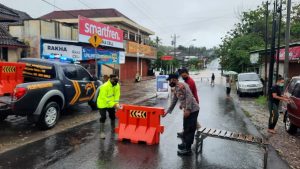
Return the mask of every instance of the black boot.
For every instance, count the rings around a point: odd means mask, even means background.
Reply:
[[[178,155],[183,156],[188,156],[192,155],[191,146],[184,145],[186,146],[182,149],[179,149],[177,152]]]
[[[183,130],[182,132],[178,132],[177,135],[177,137],[182,138],[183,138]]]
[[[115,120],[112,120],[111,123],[111,132],[114,133],[115,133]]]
[[[186,144],[184,143],[180,143],[182,144],[178,144],[178,149],[181,150],[185,149],[186,148]]]

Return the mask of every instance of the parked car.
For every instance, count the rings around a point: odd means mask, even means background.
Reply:
[[[43,129],[49,129],[55,126],[63,109],[70,106],[83,103],[89,103],[92,109],[96,109],[96,98],[99,86],[102,84],[96,77],[92,77],[86,69],[79,65],[41,59],[25,58],[20,60],[20,62],[27,64],[23,72],[24,82],[17,85],[11,98],[12,99],[6,99],[6,102],[0,100],[0,121],[2,121],[9,115],[26,116],[29,121],[35,123]]]
[[[263,85],[259,77],[256,73],[252,72],[253,73],[242,73],[238,74],[237,83],[236,85],[237,89],[237,93],[240,97],[244,95],[245,94],[258,94],[262,95],[263,93]]]
[[[285,96],[290,97],[288,98],[292,101],[291,102],[287,104],[283,104],[283,106],[285,110],[284,120],[285,126],[286,131],[291,134],[295,134],[297,132],[297,128],[300,128],[300,76],[296,77],[293,77],[291,80],[284,93]]]

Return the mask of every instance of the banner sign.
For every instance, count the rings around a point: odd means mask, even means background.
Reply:
[[[124,48],[123,39],[123,30],[118,29],[113,26],[108,25],[80,16],[79,17],[79,22],[78,26],[79,26],[78,38],[79,42],[89,43],[89,39],[95,34],[98,34],[102,39],[103,40],[101,44],[103,46],[107,46],[117,48]]]
[[[42,57],[44,55],[49,55],[64,56],[71,57],[75,60],[82,60],[82,47],[80,46],[71,45],[59,44],[43,43]]]
[[[174,58],[175,57],[171,56],[165,55],[167,56],[163,56],[162,55],[161,60],[170,61],[168,60],[173,60]]]
[[[119,52],[119,64],[125,64],[125,52],[121,52],[123,51]]]
[[[168,81],[166,80],[168,77],[168,75],[159,75],[156,77],[157,85],[157,92],[168,92]]]
[[[150,58],[156,59],[157,53],[156,49],[155,48],[150,46],[137,43],[136,42],[128,41],[127,44],[127,53],[133,54],[137,54],[138,53],[146,55],[149,59]]]
[[[290,47],[289,50],[289,60],[291,61],[295,61],[296,59],[296,61],[300,59],[300,46],[296,46],[294,47]],[[280,61],[284,61],[285,59],[285,49],[283,48],[284,49],[280,49],[279,58]],[[277,53],[275,56],[276,60],[277,58]]]
[[[100,64],[119,64],[119,52],[117,51],[98,50],[97,50],[96,51],[97,52],[96,55],[97,59]],[[83,48],[83,52],[82,59],[84,60],[88,60],[95,59],[95,50],[94,48]]]

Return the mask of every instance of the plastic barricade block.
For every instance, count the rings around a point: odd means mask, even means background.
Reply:
[[[18,84],[23,83],[24,80],[23,75],[23,71],[26,65],[25,63],[6,62],[0,62],[0,96],[6,94],[12,94],[14,89]]]
[[[145,142],[149,145],[158,144],[160,140],[160,134],[164,132],[164,127],[160,123],[160,119],[164,112],[164,108],[147,107],[143,106],[127,105],[123,105],[122,109],[117,112],[116,115],[118,118],[118,126],[115,130],[118,135],[118,140],[121,141],[125,139],[130,140],[132,143]]]

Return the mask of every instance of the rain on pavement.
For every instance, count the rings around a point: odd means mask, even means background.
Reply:
[[[104,140],[100,140],[99,135],[99,122],[95,121],[52,136],[48,138],[27,145],[0,155],[0,168],[12,168],[16,169],[33,168],[47,168],[51,169],[64,168],[114,168],[118,169],[133,168],[145,168],[149,169],[160,168],[170,168],[174,169],[187,168],[201,168],[205,169],[214,168],[230,169],[237,168],[262,168],[263,164],[263,150],[257,146],[245,144],[213,138],[206,138],[204,141],[203,154],[196,159],[195,155],[188,157],[181,157],[177,155],[177,144],[182,142],[176,136],[176,132],[182,130],[182,113],[177,107],[172,114],[162,119],[162,123],[165,127],[165,132],[161,134],[160,145],[148,146],[144,144],[133,144],[129,142],[118,142],[115,135],[110,133],[109,121],[106,122],[106,130],[108,137]],[[196,81],[200,98],[200,104],[201,108],[198,120],[199,120],[202,126],[257,135],[260,135],[257,131],[247,120],[245,116],[237,108],[232,99],[225,96],[224,84],[221,82],[212,88],[207,80],[201,80],[201,77],[207,77],[211,74],[207,72],[202,72],[197,75],[193,75]],[[143,105],[166,108],[169,100],[163,99],[153,99],[144,103]]]

